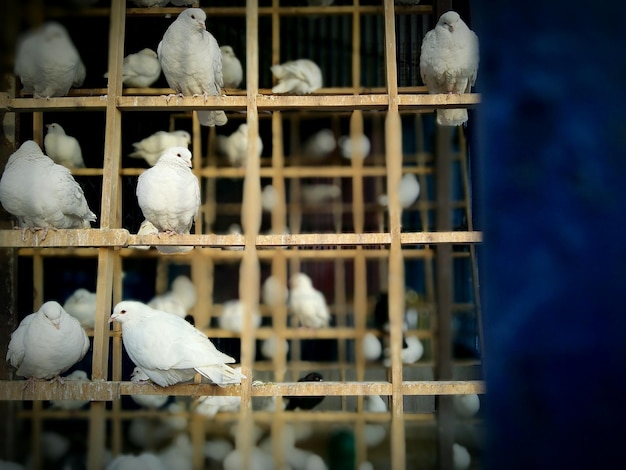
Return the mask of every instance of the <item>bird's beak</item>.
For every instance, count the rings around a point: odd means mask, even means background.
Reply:
[[[46,124],[45,126],[48,130],[50,128],[50,124]]]
[[[452,32],[453,32],[455,28],[453,24],[449,24],[448,27],[449,31]]]
[[[112,323],[117,317],[118,315],[114,313],[114,314],[111,315],[108,321],[108,323]]]
[[[198,21],[198,23],[201,28],[201,29],[206,30],[206,26],[204,22],[200,21]]]
[[[54,321],[53,324],[53,325],[58,331],[60,328],[60,322],[58,321]]]

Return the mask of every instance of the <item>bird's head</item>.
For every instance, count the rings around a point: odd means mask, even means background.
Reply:
[[[180,13],[180,14],[193,24],[197,28],[202,30],[206,30],[206,26],[205,24],[206,18],[206,14],[202,9],[198,8],[189,8]]]
[[[62,306],[56,301],[48,301],[42,305],[39,311],[44,315],[57,330],[60,328],[60,324],[62,316],[63,310]]]
[[[454,30],[458,21],[460,20],[460,15],[456,12],[451,10],[443,14],[440,18],[438,22],[439,25],[447,29],[452,33]]]
[[[113,313],[109,319],[109,323],[116,321],[119,323],[123,323],[129,319],[133,314],[139,311],[143,308],[150,308],[140,302],[136,301],[122,301],[117,304],[114,308]]]
[[[52,123],[50,124],[46,124],[45,126],[47,130],[48,133],[52,133],[63,134],[65,133],[63,128],[62,128],[60,124],[56,123]]]
[[[157,162],[157,164],[173,164],[185,166],[191,168],[192,166],[192,154],[187,148],[183,147],[170,147],[164,152]]]
[[[289,283],[291,289],[308,287],[312,287],[312,282],[311,278],[307,275],[303,273],[296,273],[291,276]]]
[[[231,57],[235,57],[234,51],[231,46],[225,45],[220,47],[220,52],[221,50],[222,55]]]

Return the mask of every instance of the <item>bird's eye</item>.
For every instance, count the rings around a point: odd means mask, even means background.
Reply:
[[[182,159],[182,155],[179,153],[177,153],[177,157],[181,157]]]
[[[192,14],[191,17],[193,19],[195,19],[195,15]]]
[[[126,310],[122,310],[121,309],[120,314],[125,314],[126,312]]]

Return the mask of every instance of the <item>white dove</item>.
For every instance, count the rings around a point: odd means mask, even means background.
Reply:
[[[220,462],[233,450],[233,445],[229,440],[222,438],[217,438],[208,440],[204,443],[203,448],[203,453],[206,458],[212,460]]]
[[[163,387],[192,380],[196,372],[218,385],[230,383],[240,383],[243,375],[226,364],[235,362],[233,358],[219,351],[205,334],[180,317],[156,310],[140,302],[134,301],[122,301],[116,305],[109,321],[115,321],[121,323],[123,344],[130,358],[137,367],[154,382]]]
[[[262,341],[260,350],[263,356],[268,359],[273,359],[276,353],[276,348],[278,339],[276,335],[273,335],[268,338]],[[284,351],[285,357],[289,350],[289,344],[287,340],[283,339],[282,341],[284,345]]]
[[[288,292],[284,283],[279,280],[277,276],[271,275],[263,282],[261,289],[261,299],[264,304],[270,307],[275,307],[285,304],[288,298]]]
[[[170,396],[166,395],[132,394],[134,395],[130,395],[132,400],[139,405],[145,408],[152,409],[156,409],[161,408],[168,400]],[[131,382],[136,383],[140,383],[149,380],[149,377],[139,368],[136,366],[131,374]]]
[[[156,53],[153,49],[145,48],[135,53],[132,53],[126,56],[123,61],[122,82],[126,87],[137,87],[142,88],[149,87],[158,79],[161,74],[161,66]],[[104,74],[104,78],[108,78],[108,72]]]
[[[461,395],[453,395],[453,406],[456,413],[458,417],[465,418],[469,418],[475,415],[479,411],[480,407],[480,399],[478,394],[465,394]]]
[[[151,452],[144,452],[138,455],[121,454],[114,458],[105,468],[105,470],[169,470],[169,467],[164,464],[158,456]]]
[[[94,328],[95,315],[96,311],[96,293],[83,288],[79,288],[68,297],[63,305],[65,311],[77,319],[84,328]]]
[[[191,142],[191,137],[190,133],[184,130],[166,131],[161,130],[156,132],[140,141],[133,143],[134,151],[127,156],[134,158],[142,158],[151,166],[153,167],[165,150],[172,147],[188,147]]]
[[[63,127],[57,123],[46,124],[47,132],[44,138],[44,148],[46,153],[54,162],[62,165],[68,168],[84,168],[85,164],[83,159],[81,146],[75,137],[67,135]]]
[[[323,82],[321,69],[316,63],[308,59],[299,59],[279,64],[271,65],[271,71],[278,82],[272,89],[272,93],[310,94],[322,87]]]
[[[225,45],[220,47],[222,62],[223,84],[224,88],[238,88],[243,79],[243,71],[241,63],[235,54],[233,49],[230,45]]]
[[[417,199],[420,193],[420,185],[415,174],[408,173],[402,176],[398,190],[397,188],[400,205],[402,208],[406,208],[412,205]],[[388,196],[386,194],[379,196],[378,201],[381,206],[388,206]]]
[[[56,409],[73,410],[79,409],[91,401],[89,400],[50,400],[51,407]],[[62,380],[67,381],[88,382],[90,381],[86,372],[82,370],[75,370],[66,376],[62,377]]]
[[[153,308],[175,314],[184,318],[195,304],[197,297],[196,289],[190,278],[185,275],[179,275],[171,282],[170,290],[162,294],[156,296],[147,304]]]
[[[353,144],[351,137],[347,136],[340,136],[338,140],[338,144],[339,148],[341,154],[343,158],[351,159],[358,149],[360,157],[364,159],[370,154],[371,144],[369,138],[365,135],[361,135],[357,141]]]
[[[369,412],[383,413],[388,411],[387,403],[385,401],[381,396],[377,395],[366,395],[364,398],[364,409]]]
[[[471,455],[467,449],[467,448],[455,442],[453,445],[453,466],[454,470],[464,470],[469,468],[471,464]]]
[[[420,70],[421,78],[431,94],[443,93],[456,94],[469,93],[476,80],[479,61],[479,41],[475,33],[468,28],[457,12],[449,11],[441,15],[434,29],[427,32],[422,42],[420,58]],[[457,126],[466,122],[468,118],[467,109],[437,109],[437,123],[446,126]]]
[[[289,282],[290,286],[288,305],[288,310],[297,323],[301,326],[308,328],[319,328],[328,327],[330,320],[330,313],[324,295],[318,290],[314,288],[310,277],[304,273],[297,273],[292,275]]]
[[[235,412],[239,410],[241,402],[241,396],[222,396],[216,395],[214,396],[201,396],[198,398],[198,402],[194,410],[195,412],[211,418],[215,417],[218,412]]]
[[[402,363],[407,364],[411,364],[419,360],[422,356],[425,348],[417,336],[408,336],[403,339],[406,343],[406,347],[402,349],[401,354]],[[385,357],[383,360],[383,364],[387,367],[391,366],[390,349],[385,347],[384,353]]]
[[[78,52],[65,27],[56,22],[46,22],[41,27],[25,32],[19,37],[17,42],[14,71],[20,79],[25,93],[32,93],[35,98],[46,98],[67,95],[71,87],[80,87],[84,81],[86,74],[86,70]]]
[[[137,184],[136,193],[139,206],[144,216],[160,233],[175,234],[189,234],[200,204],[200,188],[198,180],[191,170],[191,152],[185,147],[173,147],[166,150],[153,167],[146,170],[139,176]],[[180,251],[188,251],[194,247],[177,247],[159,246],[159,251],[165,253]]]
[[[217,147],[218,151],[226,156],[230,164],[234,167],[245,167],[247,159],[248,135],[248,127],[247,123],[242,123],[237,130],[228,136],[218,135],[217,138]],[[263,150],[263,143],[261,138],[257,135],[257,152],[260,157]]]
[[[23,229],[29,228],[34,231],[43,229],[43,240],[49,228],[60,229],[89,228],[91,222],[96,221],[96,215],[90,210],[82,189],[71,174],[69,169],[52,161],[49,157],[43,154],[39,145],[32,140],[28,140],[21,145],[19,149],[10,156],[0,181],[0,202],[5,210],[17,218],[19,227]]]
[[[374,333],[368,332],[364,335],[362,345],[364,358],[367,360],[378,360],[383,352],[381,341]]]
[[[334,151],[337,145],[337,141],[332,130],[328,129],[322,129],[309,137],[304,143],[302,149],[303,154],[312,158],[323,158],[333,151]]]
[[[278,196],[277,192],[271,184],[267,184],[269,185],[264,186],[261,195],[261,205],[263,210],[267,212],[271,212],[278,202]]]
[[[239,299],[235,299],[224,302],[221,313],[218,318],[219,328],[236,333],[241,333],[242,331],[244,315],[243,303]],[[261,323],[261,317],[257,311],[252,313],[252,324],[253,328],[258,328]]]
[[[177,18],[168,28],[158,46],[157,51],[163,73],[170,87],[177,93],[187,96],[220,96],[223,84],[222,61],[218,43],[213,35],[205,29],[206,14],[201,8],[187,8],[180,13]],[[202,110],[197,112],[200,123],[205,126],[224,125],[228,121],[224,111],[208,111]]]
[[[48,301],[43,304],[38,311],[26,316],[11,335],[6,358],[9,363],[17,369],[16,374],[29,379],[56,379],[63,382],[60,375],[82,359],[88,351],[90,344],[88,337],[78,321],[63,310],[60,304],[55,301]]]

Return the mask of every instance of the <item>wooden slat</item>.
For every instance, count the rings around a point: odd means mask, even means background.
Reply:
[[[51,381],[39,381],[25,387],[26,381],[0,381],[0,400],[79,400],[110,401],[120,399],[122,395],[130,395],[135,394],[185,396],[195,397],[204,395],[237,396],[241,394],[241,385],[218,386],[211,384],[178,384],[165,388],[148,384],[138,384],[130,382],[88,382],[68,381],[64,384]],[[379,381],[347,382],[323,381],[325,382],[291,382],[256,384],[251,386],[250,395],[257,397],[322,395],[333,396],[392,395],[392,383]],[[402,394],[423,396],[485,393],[485,384],[481,381],[402,381],[400,385]]]

